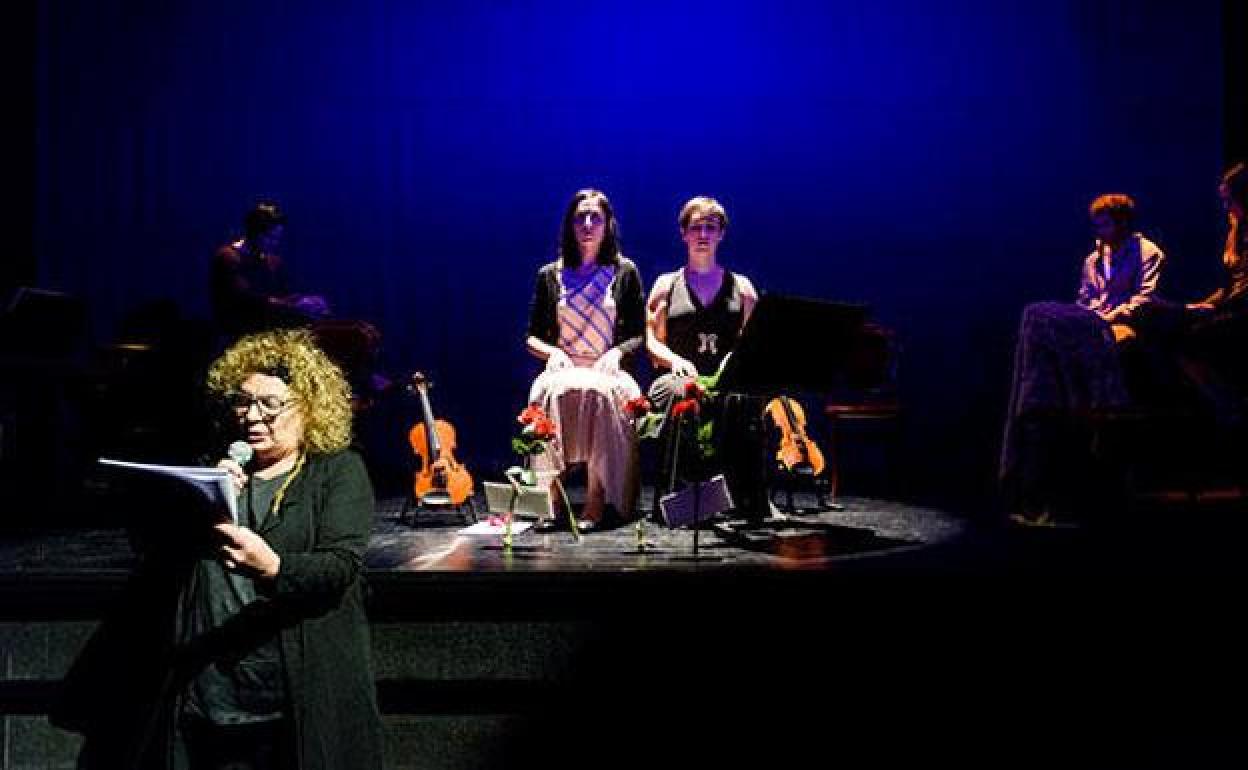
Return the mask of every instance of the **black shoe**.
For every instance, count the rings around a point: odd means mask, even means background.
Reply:
[[[614,529],[626,526],[636,520],[636,515],[632,516],[624,516],[613,504],[607,504],[604,508],[603,515],[597,526],[597,530],[605,530]]]
[[[570,532],[572,528],[571,524],[572,520],[568,510],[563,503],[556,501],[553,505],[553,518],[547,519],[538,527],[538,531],[545,532]]]

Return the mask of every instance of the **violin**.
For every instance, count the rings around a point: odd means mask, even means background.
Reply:
[[[414,478],[414,498],[423,505],[461,505],[472,496],[475,484],[467,469],[455,459],[453,453],[456,447],[456,431],[448,421],[434,418],[427,391],[433,386],[422,373],[416,372],[411,376],[408,390],[417,393],[422,407],[423,420],[412,427],[408,437],[413,451],[421,460],[421,467]]]
[[[821,450],[805,433],[806,416],[800,404],[787,396],[780,396],[770,401],[764,411],[782,432],[776,457],[779,464],[790,473],[816,476],[822,473],[825,467],[825,460]]]

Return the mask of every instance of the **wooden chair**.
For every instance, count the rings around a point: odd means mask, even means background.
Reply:
[[[890,478],[895,475],[898,449],[901,443],[902,409],[898,392],[898,371],[900,348],[893,331],[875,324],[867,324],[864,328],[858,344],[849,354],[845,386],[828,395],[824,405],[824,412],[828,420],[826,461],[830,496],[834,501],[839,492],[841,475],[842,422],[862,422],[883,423],[887,425],[886,439],[887,443],[886,473]]]

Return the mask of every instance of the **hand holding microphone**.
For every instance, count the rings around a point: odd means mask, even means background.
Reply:
[[[248,479],[248,475],[244,469],[251,460],[254,454],[252,447],[244,441],[239,440],[230,444],[227,451],[227,458],[218,462],[217,467],[226,469],[230,473],[234,486],[236,494],[240,494]]]

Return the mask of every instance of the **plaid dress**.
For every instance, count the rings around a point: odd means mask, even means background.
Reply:
[[[611,291],[617,270],[612,266],[600,266],[587,276],[564,268],[559,273],[560,292],[557,309],[559,332],[558,346],[573,360],[575,368],[542,372],[530,388],[529,402],[541,405],[557,425],[557,435],[548,452],[534,459],[535,470],[563,471],[571,464],[585,463],[591,483],[596,482],[605,491],[605,502],[628,516],[635,506],[637,487],[637,445],[631,422],[622,409],[624,402],[641,394],[636,381],[624,370],[608,372],[592,368],[595,362],[614,345],[613,333],[617,310]]]

